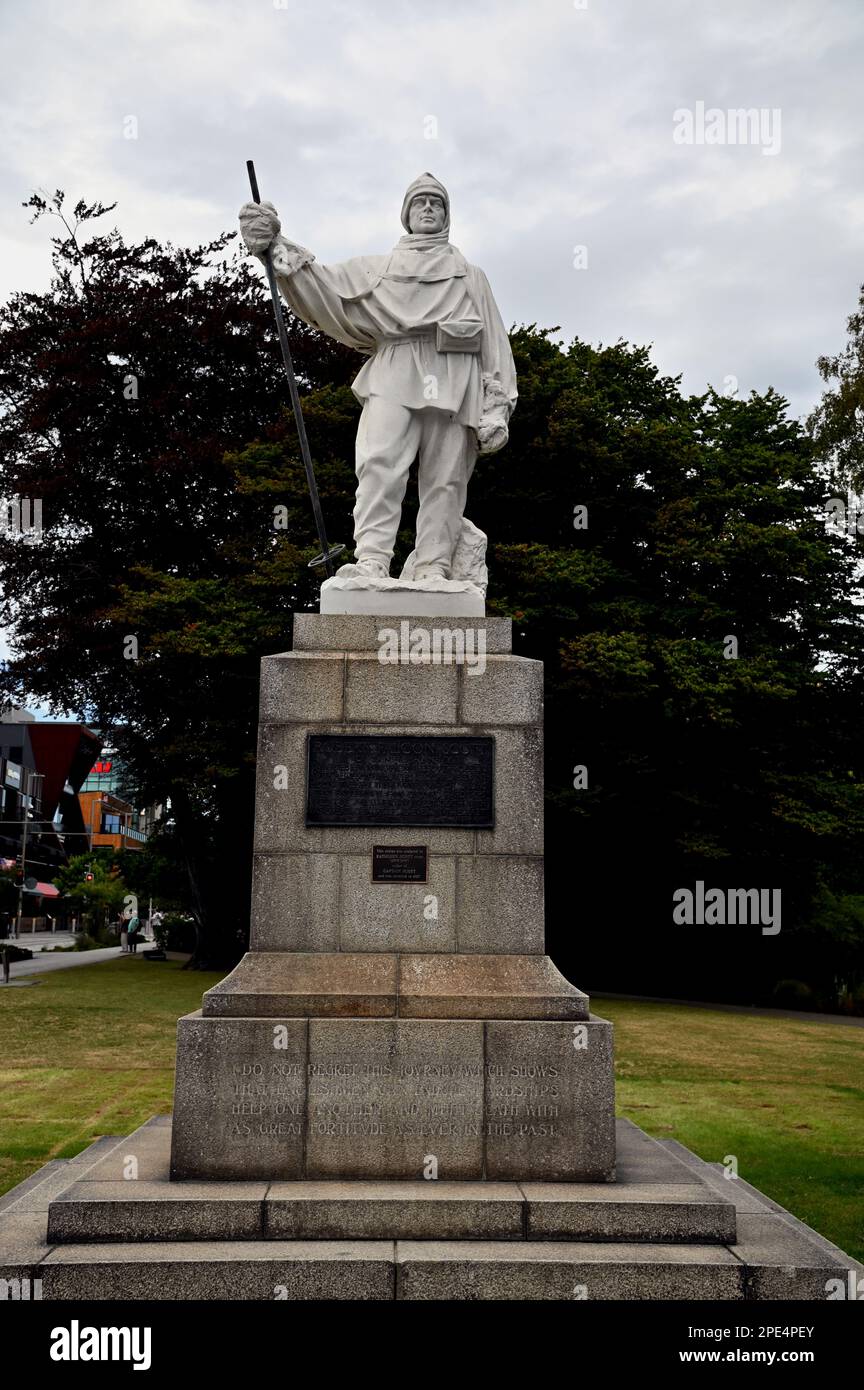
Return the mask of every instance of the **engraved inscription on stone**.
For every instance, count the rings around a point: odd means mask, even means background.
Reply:
[[[226,1111],[227,1130],[231,1141],[256,1146],[262,1141],[293,1137],[302,1138],[305,1121],[305,1069],[302,1062],[265,1057],[261,1060],[234,1061],[230,1067],[230,1096]]]
[[[370,1177],[469,1179],[482,1177],[483,1147],[483,1026],[481,1022],[370,1020],[311,1020],[308,1090],[307,1176],[325,1178],[360,1172]]]
[[[486,1025],[487,1108],[486,1113],[487,1177],[491,1179],[518,1178],[528,1173],[539,1180],[568,1181],[593,1172],[602,1180],[611,1165],[614,1142],[614,1086],[611,1062],[611,1027],[600,1020],[577,1025],[561,1021],[489,1021]]]
[[[178,1036],[178,1084],[175,1094],[173,1160],[179,1177],[195,1174],[207,1178],[243,1178],[254,1172],[255,1177],[300,1178],[302,1174],[306,1122],[306,1023],[305,1019],[182,1019]]]
[[[494,828],[494,737],[486,736],[310,735],[308,741],[306,824],[310,826],[438,826]]]
[[[487,1117],[488,1135],[497,1138],[541,1139],[554,1138],[560,1126],[561,1074],[559,1068],[545,1058],[534,1058],[514,1062],[507,1066],[492,1062],[486,1067],[489,1083]]]
[[[372,850],[372,883],[426,883],[428,876],[428,847],[424,845],[416,846],[383,846],[373,845]]]

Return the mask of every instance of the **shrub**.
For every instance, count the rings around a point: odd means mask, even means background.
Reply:
[[[178,914],[168,914],[154,930],[155,941],[163,950],[184,953],[193,953],[196,942],[196,933],[194,919]]]
[[[816,1006],[814,992],[808,984],[799,980],[789,979],[783,979],[776,984],[772,993],[772,1001],[776,1007],[795,1009],[810,1009]]]
[[[2,954],[4,950],[7,952],[10,964],[22,961],[33,959],[33,953],[30,949],[17,946],[6,941],[0,942],[0,960],[2,960]]]

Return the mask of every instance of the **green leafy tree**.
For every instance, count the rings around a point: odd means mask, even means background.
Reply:
[[[809,425],[821,458],[838,484],[858,496],[864,491],[864,286],[861,287],[857,309],[847,319],[848,342],[838,354],[820,356],[817,362],[819,372],[827,387],[819,404],[810,417]]]
[[[546,336],[527,329],[513,336],[521,392],[508,451],[479,470],[471,515],[492,537],[493,607],[516,615],[522,651],[547,662],[547,885],[554,905],[549,929],[557,959],[575,975],[600,987],[765,998],[784,973],[826,883],[849,891],[859,884],[864,805],[859,709],[862,701],[862,630],[856,565],[847,545],[824,525],[824,479],[811,441],[774,390],[742,400],[681,394],[678,381],[659,375],[644,349],[617,344],[599,351],[577,342],[563,351]],[[695,931],[686,936],[671,923],[672,892],[699,879],[718,887],[761,886],[781,889],[785,920],[781,939]],[[830,978],[813,949],[809,967],[830,1003]]]
[[[586,986],[766,999],[779,979],[796,978],[829,997],[835,953],[851,931],[849,914],[825,910],[826,890],[840,899],[862,893],[862,632],[855,554],[824,526],[824,455],[773,390],[744,399],[682,394],[679,380],[661,375],[640,346],[558,345],[552,331],[529,326],[512,333],[521,394],[507,451],[477,462],[469,514],[491,537],[489,610],[514,615],[516,651],[546,662],[549,942],[559,964]],[[140,796],[171,805],[174,865],[183,865],[199,933],[196,963],[226,963],[242,948],[247,923],[259,658],[289,646],[292,613],[316,603],[307,559],[317,547],[268,304],[258,271],[229,255],[228,236],[190,252],[93,232],[105,209],[81,204],[55,241],[55,282],[44,295],[15,295],[0,313],[0,461],[8,491],[44,499],[44,538],[38,547],[0,538],[6,611],[15,654],[5,684],[100,722],[133,768]],[[359,407],[349,389],[358,358],[292,320],[290,330],[324,506],[333,539],[349,539],[355,482],[351,462]],[[785,914],[780,938],[682,933],[671,924],[671,893],[698,878],[715,885],[781,887]],[[32,204],[37,215],[66,216],[60,194]],[[409,549],[414,507],[407,507],[397,559]],[[574,768],[585,766],[588,784],[574,787]]]
[[[0,465],[7,493],[43,502],[43,537],[36,546],[5,532],[0,541],[5,620],[16,650],[3,679],[9,696],[34,698],[98,724],[122,751],[141,799],[168,804],[200,932],[197,964],[229,964],[242,947],[247,927],[258,665],[262,654],[289,646],[292,610],[312,601],[312,579],[305,562],[316,543],[299,463],[280,446],[277,472],[266,476],[268,432],[280,424],[286,395],[271,311],[257,274],[229,253],[229,234],[193,250],[124,242],[117,231],[97,231],[110,207],[80,202],[69,217],[60,192],[51,200],[31,198],[34,216],[56,218],[53,284],[44,294],[15,294],[0,312]],[[354,355],[294,323],[291,344],[304,385],[314,387],[351,377]],[[320,469],[325,504],[335,487],[346,511],[351,470],[341,453],[337,467]],[[246,467],[233,453],[257,438],[263,443]],[[290,531],[275,512],[277,501],[290,509]]]
[[[90,933],[95,937],[105,929],[110,919],[119,915],[129,891],[114,860],[113,852],[96,850],[89,854],[75,856],[55,874],[55,885],[64,898],[81,909]]]
[[[189,879],[177,837],[168,825],[156,831],[141,849],[117,851],[116,860],[129,892],[137,897],[140,917],[146,916],[149,899],[153,901],[154,910],[191,913],[192,903]]]

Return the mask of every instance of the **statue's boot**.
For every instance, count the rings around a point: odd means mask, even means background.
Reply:
[[[418,582],[426,580],[445,579],[449,578],[447,572],[443,566],[439,564],[431,564],[427,565],[418,565],[415,570],[412,577],[414,582]]]
[[[389,577],[389,567],[379,560],[361,558],[356,563],[347,563],[339,567],[337,571],[337,576],[347,578],[376,578],[381,579]]]

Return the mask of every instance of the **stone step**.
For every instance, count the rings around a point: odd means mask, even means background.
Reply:
[[[88,1173],[92,1167],[111,1153],[122,1140],[115,1136],[103,1136],[92,1142],[88,1147],[72,1158],[51,1160],[0,1198],[0,1214],[9,1213],[35,1212],[48,1209],[54,1198]]]
[[[98,1243],[119,1241],[286,1240],[585,1240],[601,1242],[727,1243],[735,1240],[735,1208],[730,1194],[716,1188],[705,1177],[627,1121],[617,1123],[618,1180],[611,1183],[565,1183],[406,1181],[199,1182],[170,1180],[171,1117],[160,1115],[120,1142],[50,1192],[48,1239],[51,1243]]]
[[[9,1194],[0,1217],[0,1280],[13,1281],[6,1294],[29,1297],[298,1299],[359,1298],[449,1299],[734,1298],[748,1301],[841,1299],[848,1284],[864,1276],[863,1268],[745,1182],[729,1183],[712,1167],[674,1143],[658,1143],[627,1120],[619,1120],[617,1181],[606,1184],[451,1183],[173,1183],[169,1181],[170,1117],[159,1115],[125,1138],[98,1141],[74,1160],[50,1163]],[[687,1222],[703,1221],[700,1236],[680,1240],[673,1225],[683,1203]],[[116,1238],[92,1241],[105,1211],[128,1224],[108,1226]],[[721,1243],[706,1239],[715,1201],[727,1236]],[[68,1239],[57,1245],[47,1240],[48,1213],[64,1230]],[[736,1237],[728,1238],[730,1196],[738,1207]],[[396,1230],[401,1238],[376,1239],[376,1232]],[[203,1239],[207,1230],[217,1230],[221,1239]],[[483,1238],[458,1238],[467,1230]]]
[[[736,1208],[737,1239],[729,1248],[746,1264],[748,1298],[759,1300],[782,1300],[787,1298],[834,1299],[860,1298],[859,1289],[864,1290],[864,1266],[742,1178],[731,1179],[722,1163],[707,1163],[675,1140],[663,1140],[662,1145],[712,1189],[733,1201]]]
[[[107,1160],[122,1140],[113,1136],[104,1136],[94,1141],[83,1151],[71,1159],[50,1160],[0,1199],[0,1280],[5,1281],[7,1291],[9,1281],[32,1283],[37,1277],[37,1267],[48,1251],[46,1228],[50,1206],[54,1199],[78,1180],[85,1178],[95,1165]],[[0,1301],[9,1294],[0,1292]],[[29,1293],[24,1297],[36,1296]]]
[[[740,1300],[745,1297],[745,1265],[720,1246],[621,1245],[566,1242],[510,1242],[492,1241],[394,1242],[292,1241],[69,1245],[53,1249],[40,1266],[43,1300],[309,1300],[543,1300],[590,1301],[598,1299]]]
[[[639,1245],[549,1241],[518,1245],[483,1242],[401,1242],[396,1245],[397,1298],[414,1301],[521,1300],[538,1301],[655,1300],[742,1300],[745,1295],[745,1266],[723,1246],[646,1244]]]
[[[419,1181],[361,1182],[220,1183],[92,1180],[75,1183],[50,1205],[47,1239],[51,1244],[166,1241],[259,1240],[560,1240],[606,1242],[722,1243],[736,1240],[735,1208],[701,1184],[532,1184],[423,1182]]]

